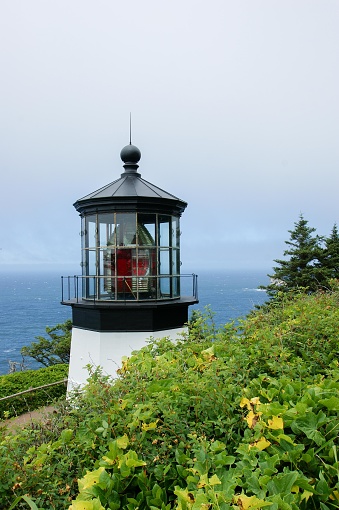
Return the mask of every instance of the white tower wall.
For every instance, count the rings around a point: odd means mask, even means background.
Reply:
[[[124,356],[130,356],[132,352],[145,346],[150,338],[154,339],[168,337],[173,341],[178,340],[178,336],[187,331],[186,327],[154,332],[97,332],[73,327],[72,332],[69,372],[67,393],[74,388],[85,385],[89,375],[86,365],[89,364],[95,368],[100,366],[105,374],[115,377],[117,369],[121,367],[121,361]]]

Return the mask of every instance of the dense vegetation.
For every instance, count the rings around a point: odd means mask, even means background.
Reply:
[[[338,335],[339,327],[339,291],[333,287],[332,292],[308,294],[285,293],[238,324],[228,324],[218,332],[210,321],[199,314],[194,315],[187,337],[174,344],[165,339],[151,343],[125,360],[116,380],[112,381],[95,369],[84,391],[66,403],[60,403],[59,413],[43,427],[35,426],[9,438],[3,429],[0,447],[0,500],[4,509],[12,508],[64,509],[79,510],[128,509],[194,510],[211,508],[223,510],[238,509],[302,510],[307,509],[331,510],[339,507],[339,465],[338,461],[339,395]]]
[[[265,287],[269,296],[274,297],[280,292],[288,292],[294,289],[304,289],[310,292],[315,292],[321,289],[326,290],[329,288],[331,279],[339,277],[339,233],[336,225],[333,226],[331,233],[329,237],[320,236],[316,233],[316,229],[308,225],[308,221],[301,214],[298,221],[294,225],[294,229],[288,231],[290,234],[290,239],[284,242],[289,246],[284,252],[284,259],[277,259],[274,261],[277,265],[273,268],[273,274],[269,275],[271,279],[271,283]]]
[[[68,364],[58,364],[58,365],[45,368],[38,370],[28,370],[0,376],[0,399],[32,388],[36,388],[60,381],[64,380],[68,374]],[[66,386],[63,382],[62,384],[50,386],[17,396],[10,399],[0,400],[0,418],[14,416],[31,411],[52,402],[57,398],[66,394]]]

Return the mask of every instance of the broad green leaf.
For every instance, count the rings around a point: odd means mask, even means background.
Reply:
[[[195,500],[194,495],[186,489],[183,489],[177,486],[176,485],[174,492],[178,498],[179,501],[182,500],[186,503],[193,503]],[[185,507],[186,509],[186,504]]]
[[[338,411],[339,409],[339,398],[334,396],[331,396],[331,397],[327,399],[323,399],[318,402],[323,405],[328,409],[334,411]]]
[[[210,477],[208,481],[209,481],[209,485],[211,485],[212,486],[221,484],[221,482],[217,475],[215,474],[211,477]]]
[[[66,429],[62,431],[60,438],[64,443],[69,443],[73,436],[73,430],[69,429]]]
[[[266,453],[267,457],[263,460],[260,459],[259,465],[261,472],[264,475],[270,476],[275,473],[277,472],[277,470],[275,466],[280,462],[280,455],[276,454],[272,456],[268,456]]]
[[[192,510],[209,510],[211,507],[211,505],[208,498],[207,498],[206,494],[202,493],[199,493],[195,495],[195,501],[192,507]]]
[[[93,471],[89,472],[87,472],[85,476],[81,479],[79,479],[78,483],[80,492],[85,491],[90,488],[95,484],[99,484],[100,479],[100,475],[104,472],[105,472],[105,468],[103,467],[99,467],[99,468]]]
[[[284,386],[284,393],[289,396],[287,397],[292,397],[295,393],[293,386],[290,384],[286,384],[286,386]]]
[[[119,467],[123,465],[124,464],[129,468],[134,467],[138,467],[146,465],[146,462],[143,461],[139,459],[135,451],[129,450],[121,459],[119,465]]]
[[[96,500],[88,501],[76,501],[72,502],[72,504],[69,508],[69,510],[105,510],[101,503],[99,499],[94,499]]]
[[[305,416],[297,419],[291,426],[295,432],[295,426],[300,430],[305,433],[308,438],[313,440],[320,447],[326,440],[324,436],[317,429],[322,426],[326,421],[326,416],[323,412],[319,412],[317,416],[312,412],[308,412]]]
[[[216,466],[226,466],[234,464],[236,457],[228,455],[226,451],[224,451],[216,455],[214,461]]]
[[[262,487],[257,476],[257,474],[253,474],[251,475],[246,477],[246,489],[257,496],[257,497],[261,497],[265,494],[262,494]]]
[[[319,480],[317,484],[316,485],[316,489],[317,493],[322,495],[324,497],[328,498],[330,495],[332,491],[324,477],[324,475],[320,472],[319,476]]]
[[[200,450],[196,452],[196,457],[199,463],[204,463],[206,459],[206,453],[202,447]]]
[[[131,469],[126,465],[126,462],[121,462],[119,466],[121,475],[123,478],[127,478],[129,477],[131,473]]]
[[[220,452],[226,449],[226,444],[218,440],[217,440],[212,443],[211,442],[210,448],[211,452],[216,453]]]
[[[288,443],[293,446],[296,446],[296,443],[294,443],[291,437],[285,434],[280,434],[274,438],[279,441],[279,442],[283,440],[284,441]]]
[[[308,491],[313,494],[314,493],[316,493],[316,491],[314,487],[310,485],[310,484],[306,478],[298,478],[295,483],[294,485],[306,491]]]
[[[155,430],[157,428],[157,424],[158,420],[154,421],[156,422],[146,423],[142,423],[142,430],[144,431]]]
[[[147,463],[143,461],[138,459],[130,458],[126,460],[126,465],[129,467],[136,467],[145,466],[146,464]]]
[[[291,490],[299,476],[299,472],[293,471],[295,472],[288,472],[279,474],[273,478],[267,485],[268,491],[269,489],[270,494],[276,494],[282,496],[291,493]]]
[[[103,462],[109,465],[110,465],[110,466],[115,464],[116,460],[111,458],[108,456],[103,456],[102,459]]]
[[[272,502],[274,510],[295,510],[295,505],[294,508],[288,503],[290,502],[285,501],[285,498],[282,498],[279,494],[273,495],[275,496],[270,497],[270,499]]]
[[[201,475],[198,483],[197,484],[197,488],[201,488],[206,486],[208,483],[208,475],[209,474],[205,473]]]
[[[255,496],[248,496],[241,494],[243,495],[235,496],[235,502],[238,506],[240,508],[243,510],[261,509],[261,508],[272,505],[272,503],[259,499]]]
[[[118,447],[118,448],[122,449],[126,449],[128,447],[129,443],[129,439],[127,435],[128,434],[124,434],[124,436],[119,437],[116,439],[116,443]]]
[[[180,450],[176,449],[175,452],[175,459],[178,464],[178,465],[182,465],[186,464],[189,459],[190,458],[186,455]]]

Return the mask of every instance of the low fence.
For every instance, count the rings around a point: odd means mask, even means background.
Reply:
[[[63,379],[63,380],[51,383],[41,386],[34,388],[30,388],[14,394],[0,398],[0,401],[2,401],[16,397],[20,396],[24,394],[29,393],[34,391],[43,389],[49,387],[64,383],[65,384],[66,384],[68,380],[67,378]]]
[[[32,388],[31,388],[9,395],[0,398],[0,421],[14,416],[18,416],[25,413],[30,412],[50,404],[61,397],[66,396],[66,384],[68,379],[64,377],[64,379]]]

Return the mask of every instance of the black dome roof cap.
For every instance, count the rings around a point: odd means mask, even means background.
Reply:
[[[141,157],[141,151],[135,146],[130,143],[130,144],[125,146],[121,151],[120,156],[124,164],[136,164],[140,161]]]

